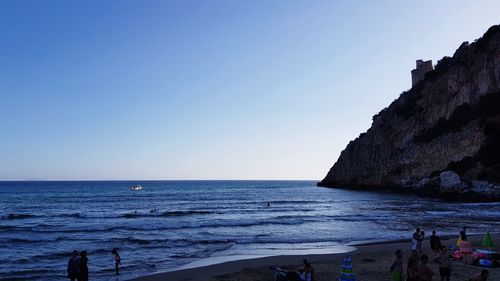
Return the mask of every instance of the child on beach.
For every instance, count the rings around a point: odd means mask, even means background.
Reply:
[[[419,274],[418,259],[410,259],[408,260],[407,273],[407,277],[406,281],[419,281]]]
[[[402,261],[403,256],[402,251],[398,249],[395,253],[395,257],[394,257],[391,265],[390,268],[391,277],[393,281],[403,281],[403,259]]]
[[[432,271],[427,265],[428,260],[428,256],[426,255],[422,255],[420,260],[419,271],[419,281],[432,281],[432,276],[435,275]]]
[[[408,258],[408,264],[410,264],[410,262],[414,260],[415,261],[418,263],[420,258],[418,254],[418,251],[416,250],[412,250],[410,256]]]

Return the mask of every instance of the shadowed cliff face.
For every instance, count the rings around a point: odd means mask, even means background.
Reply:
[[[481,38],[471,44],[463,43],[452,57],[446,57],[439,61],[435,70],[427,73],[425,79],[406,92],[375,116],[371,128],[349,143],[327,175],[318,185],[325,186],[389,186],[400,185],[439,175],[442,171],[449,170],[456,172],[464,179],[473,180],[485,180],[500,184],[500,26],[493,26]]]

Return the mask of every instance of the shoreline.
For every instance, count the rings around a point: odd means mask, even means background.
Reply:
[[[343,245],[345,249],[336,253],[304,254],[265,256],[256,257],[252,255],[246,255],[219,257],[213,257],[220,262],[203,265],[204,261],[211,259],[194,262],[195,266],[191,267],[192,263],[175,270],[155,273],[128,280],[131,281],[158,281],[162,280],[177,281],[201,281],[205,280],[215,281],[238,280],[274,280],[268,267],[274,265],[289,270],[299,270],[303,259],[308,259],[315,267],[319,280],[336,280],[341,269],[343,258],[347,252],[352,258],[354,271],[361,280],[390,280],[388,269],[396,249],[403,249],[405,263],[410,251],[410,239],[396,239],[394,240],[366,241],[353,242]],[[461,269],[452,271],[455,276],[452,280],[461,280],[469,277],[485,268],[471,265],[464,265],[460,262],[454,261],[454,268]],[[469,239],[476,248],[481,248],[481,243],[484,235],[476,234],[470,234]],[[441,239],[444,245],[449,246],[456,241],[457,237],[450,235],[443,235]],[[489,268],[491,281],[500,277],[500,268]],[[424,253],[431,255],[428,239],[424,243]],[[500,241],[500,233],[492,233],[493,241]],[[438,270],[430,265],[432,270],[438,274]],[[500,250],[496,242],[495,249]],[[197,262],[202,266],[196,266]],[[240,258],[235,260],[232,258]]]
[[[327,257],[335,255],[341,255],[358,250],[356,247],[347,245],[339,245],[326,249],[304,250],[300,250],[301,254],[293,254],[243,255],[221,256],[210,257],[189,263],[180,267],[167,271],[160,272],[127,280],[128,281],[139,281],[170,280],[190,280],[194,278],[201,278],[206,277],[206,271],[214,275],[226,274],[241,270],[248,267],[267,267],[270,265],[276,265],[285,262],[292,262],[296,261],[296,257],[317,257],[320,261],[322,257]],[[283,253],[289,251],[282,251]]]
[[[472,185],[468,185],[468,190],[462,191],[443,192],[440,185],[433,184],[422,185],[422,186],[417,183],[403,185],[401,184],[386,185],[376,184],[371,185],[367,184],[334,183],[325,183],[322,181],[316,183],[316,187],[325,188],[352,190],[367,192],[375,192],[399,194],[412,195],[424,198],[432,198],[450,202],[473,203],[491,203],[500,202],[500,193],[495,189],[496,183],[488,183],[490,188],[486,191],[484,190],[480,191]],[[426,178],[429,182],[433,179],[437,181],[438,176],[430,179]],[[468,183],[467,181],[461,180],[464,185]]]

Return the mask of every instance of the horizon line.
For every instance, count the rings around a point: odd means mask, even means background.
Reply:
[[[82,182],[103,181],[321,181],[316,179],[0,179],[0,182]]]

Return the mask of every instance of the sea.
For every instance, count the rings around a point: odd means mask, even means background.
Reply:
[[[242,256],[267,256],[272,255],[334,252],[344,245],[354,242],[410,238],[415,227],[420,227],[428,234],[435,230],[441,235],[455,235],[466,224],[470,233],[499,232],[500,203],[469,203],[449,202],[409,195],[316,187],[316,181],[67,181],[19,181],[15,182],[0,182],[0,280],[66,280],[66,265],[73,250],[88,251],[90,279],[95,281],[124,280],[153,273],[188,267],[204,261],[237,259]],[[117,279],[114,275],[114,259],[111,253],[112,248],[118,248],[122,259],[121,274]],[[143,190],[134,191],[129,188],[135,185],[143,185]]]

